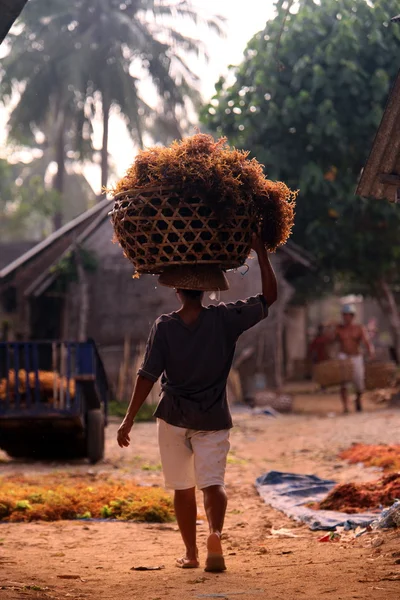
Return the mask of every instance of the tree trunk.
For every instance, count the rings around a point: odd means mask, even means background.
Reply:
[[[0,12],[1,16],[0,25],[0,43],[2,42],[8,33],[16,19],[17,19],[24,7],[28,0],[0,0]]]
[[[57,172],[54,178],[53,187],[59,192],[60,200],[60,204],[53,218],[54,231],[58,229],[62,226],[62,206],[65,177],[65,118],[62,118],[58,129],[57,138],[55,144],[55,158],[57,165]]]
[[[378,300],[384,313],[388,318],[393,337],[393,341],[398,363],[400,359],[400,312],[395,300],[394,294],[386,280],[379,280],[378,287],[379,294]]]
[[[79,303],[80,307],[78,325],[78,333],[77,337],[79,342],[84,342],[87,340],[89,307],[89,283],[87,274],[83,266],[79,248],[76,248],[75,253],[75,258],[77,269],[79,288]]]
[[[109,128],[110,104],[105,93],[103,93],[102,96],[103,124],[102,148],[101,151],[101,192],[99,196],[99,201],[105,198],[106,192],[104,191],[107,185],[108,181],[109,162],[108,161],[108,146]]]

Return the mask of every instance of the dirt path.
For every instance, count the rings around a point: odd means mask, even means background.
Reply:
[[[182,554],[182,545],[176,525],[157,525],[95,522],[67,522],[0,525],[0,600],[28,598],[119,599],[175,600],[214,597],[279,600],[353,599],[398,600],[400,593],[400,565],[395,563],[399,556],[400,532],[364,536],[355,540],[348,538],[336,543],[318,543],[319,534],[310,532],[264,504],[253,488],[255,478],[267,470],[273,469],[316,474],[339,481],[364,480],[376,477],[376,472],[358,465],[350,466],[336,458],[338,451],[354,442],[375,443],[400,441],[400,413],[388,410],[376,410],[359,415],[326,417],[338,404],[331,396],[299,396],[296,401],[296,409],[302,413],[274,419],[264,416],[254,416],[246,412],[236,414],[227,478],[229,502],[225,533],[228,573],[209,575],[201,569],[185,571],[174,568],[174,558]],[[106,461],[93,467],[80,463],[66,465],[13,462],[0,455],[0,473],[48,472],[54,470],[89,472],[114,472],[116,476],[133,477],[137,482],[149,485],[162,484],[154,424],[135,425],[132,447],[127,451],[120,450],[114,442],[117,422],[108,427]],[[200,553],[206,538],[206,526],[203,519],[198,528]],[[163,570],[143,572],[130,570],[134,566],[154,566],[165,565]],[[271,530],[288,528],[295,537],[278,537]]]

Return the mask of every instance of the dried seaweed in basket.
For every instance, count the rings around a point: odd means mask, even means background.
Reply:
[[[265,177],[262,165],[255,159],[249,159],[249,152],[229,147],[225,137],[215,141],[211,135],[197,134],[180,141],[176,141],[167,147],[155,147],[140,151],[134,163],[113,190],[114,194],[139,188],[152,187],[172,187],[181,193],[183,197],[198,197],[213,210],[222,222],[227,222],[244,203],[250,208],[250,212],[254,217],[255,229],[258,228],[268,249],[272,251],[285,242],[289,236],[294,222],[295,194],[283,182],[272,182]]]

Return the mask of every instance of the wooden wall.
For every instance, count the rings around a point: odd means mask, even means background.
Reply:
[[[157,277],[147,275],[136,279],[132,278],[133,267],[123,255],[120,246],[111,243],[112,229],[109,223],[105,222],[91,237],[84,246],[96,254],[98,261],[97,272],[91,276],[90,293],[90,312],[88,332],[100,346],[107,370],[112,381],[117,384],[123,352],[124,339],[129,338],[132,354],[136,347],[146,340],[152,324],[159,315],[176,310],[179,306],[173,289],[158,285]],[[253,329],[243,335],[238,344],[238,357],[245,348],[254,347],[254,352],[250,361],[250,372],[260,371],[265,374],[268,384],[275,385],[277,376],[276,365],[280,358],[277,354],[276,333],[279,310],[284,310],[278,302],[271,310],[268,318]],[[248,261],[248,267],[228,274],[231,287],[229,291],[221,293],[219,301],[229,302],[260,293],[261,289],[257,260],[253,258]],[[72,288],[69,301],[72,305],[70,312],[70,337],[74,337],[73,332],[77,327],[78,294]],[[285,305],[291,294],[291,287],[280,277],[281,297]],[[280,269],[279,253],[272,258],[277,274]],[[210,303],[218,301],[205,298]],[[283,356],[283,348],[279,349]]]

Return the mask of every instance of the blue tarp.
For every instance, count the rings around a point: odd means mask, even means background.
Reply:
[[[365,513],[349,514],[335,511],[321,510],[314,510],[304,505],[313,502],[321,502],[337,483],[335,481],[322,479],[314,475],[302,475],[275,471],[271,471],[256,479],[256,487],[260,495],[266,503],[294,519],[308,524],[311,530],[334,531],[339,525],[349,529],[354,529],[359,526],[366,526],[378,517],[376,513]]]

